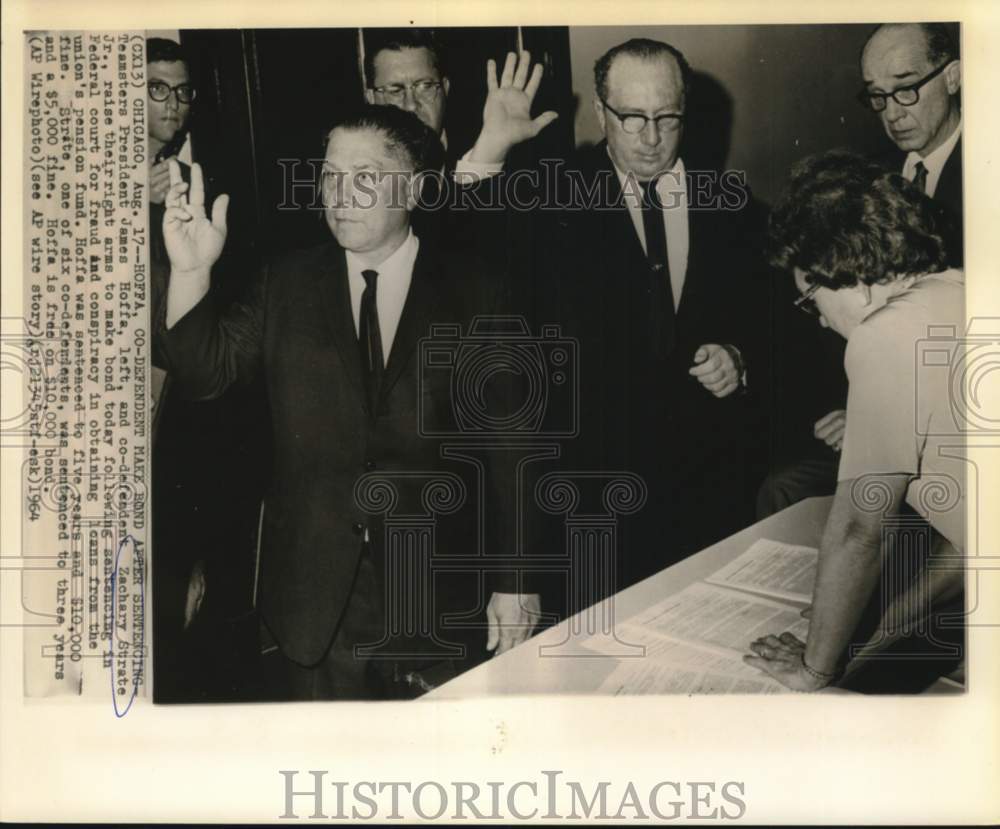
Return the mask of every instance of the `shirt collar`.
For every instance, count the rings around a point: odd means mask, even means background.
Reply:
[[[913,151],[908,153],[904,166],[904,175],[909,173],[911,178],[918,162],[922,162],[930,175],[936,175],[940,173],[958,141],[961,134],[962,125],[960,121],[956,128],[946,141],[925,157],[921,157],[917,152]]]
[[[391,279],[402,273],[409,273],[415,261],[419,247],[419,239],[415,236],[411,227],[404,242],[386,259],[372,269],[376,270],[383,281],[387,278]],[[353,252],[345,250],[348,273],[350,277],[360,278],[363,270],[369,269],[369,266],[362,263],[359,256]]]

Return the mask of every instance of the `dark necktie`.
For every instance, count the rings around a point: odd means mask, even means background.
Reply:
[[[918,161],[915,166],[915,174],[912,182],[920,189],[920,191],[926,194],[926,190],[928,171],[922,161]]]
[[[384,362],[379,321],[376,302],[376,290],[378,274],[375,270],[365,270],[361,272],[365,282],[365,288],[362,295],[359,319],[359,341],[362,372],[364,379],[369,411],[372,420],[376,417],[378,400],[384,369]]]
[[[643,193],[642,213],[646,244],[646,256],[650,271],[647,293],[649,298],[648,321],[651,348],[655,356],[662,358],[672,349],[674,336],[674,308],[667,252],[667,244],[662,207],[654,181],[640,183]]]

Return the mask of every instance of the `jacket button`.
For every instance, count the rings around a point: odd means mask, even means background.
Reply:
[[[376,464],[374,460],[369,460],[365,462],[365,467],[366,471],[372,471],[376,469]]]
[[[362,535],[365,529],[365,525],[360,522],[355,522],[352,526],[352,531],[357,535]]]

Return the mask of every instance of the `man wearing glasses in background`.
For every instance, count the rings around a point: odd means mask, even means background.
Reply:
[[[208,480],[215,436],[211,427],[215,404],[193,404],[170,395],[164,348],[166,304],[170,267],[163,235],[164,201],[170,186],[169,160],[176,160],[187,138],[189,121],[196,92],[191,80],[188,56],[179,43],[163,38],[146,39],[148,112],[150,311],[152,338],[152,393],[154,418],[153,441],[153,476],[154,552],[157,576],[154,582],[155,643],[158,668],[157,699],[171,699],[191,678],[191,656],[196,642],[185,633],[194,623],[206,593],[204,546],[210,530],[203,504],[212,501],[212,485]],[[191,168],[178,161],[189,181]]]
[[[862,50],[860,64],[864,87],[857,98],[880,117],[884,130],[896,148],[880,161],[890,170],[901,173],[937,203],[943,217],[950,266],[963,266],[963,201],[961,140],[961,70],[959,50],[947,24],[933,23],[881,24],[871,33]],[[803,457],[778,469],[765,480],[758,497],[758,518],[763,518],[805,498],[833,494],[846,425],[846,411],[843,403],[814,422],[813,433],[818,443]],[[831,396],[846,402],[843,373],[842,346],[833,349],[836,366],[831,365],[822,373],[829,373]],[[806,312],[816,313],[815,305],[804,296],[795,305]]]
[[[939,204],[951,223],[949,242],[951,264],[960,266],[962,262],[962,240],[961,69],[959,50],[945,23],[913,23],[908,24],[883,24],[871,34],[862,52],[861,67],[864,85],[860,98],[879,115],[886,133],[898,150],[889,161],[890,168],[900,172]]]
[[[169,186],[169,158],[175,158],[186,140],[188,119],[197,92],[191,82],[188,64],[183,50],[176,42],[160,38],[148,38],[147,43],[147,84],[149,104],[150,200],[155,204],[162,205]]]
[[[368,103],[390,105],[412,112],[438,135],[447,151],[448,144],[444,129],[449,80],[443,73],[442,51],[436,40],[423,29],[400,29],[378,34],[374,48],[365,53],[365,76],[368,86],[364,94]]]
[[[488,89],[481,130],[473,148],[460,157],[458,148],[449,143],[445,127],[447,99],[450,86],[441,45],[430,31],[423,29],[374,30],[364,58],[367,103],[389,105],[413,113],[437,135],[446,151],[441,176],[424,178],[419,205],[412,218],[415,234],[434,245],[443,239],[450,245],[464,243],[484,257],[505,261],[508,236],[507,226],[501,211],[474,210],[475,205],[496,203],[497,195],[490,192],[490,179],[502,172],[507,148],[533,137],[556,118],[555,112],[545,112],[532,119],[530,110],[543,74],[541,63],[531,67],[530,52],[508,53],[500,74],[494,60],[487,60]],[[452,184],[468,189],[480,187],[475,196],[451,191]]]

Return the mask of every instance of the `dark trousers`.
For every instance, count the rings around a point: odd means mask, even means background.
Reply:
[[[767,476],[758,491],[756,514],[757,520],[761,520],[809,497],[826,496],[835,494],[840,456],[831,452],[828,457],[802,458],[779,467]]]
[[[383,641],[387,628],[382,569],[369,549],[361,555],[348,605],[335,636],[322,660],[311,666],[303,666],[287,658],[274,642],[263,621],[261,627],[260,688],[255,696],[274,701],[339,700],[399,700],[415,698],[470,668],[484,656],[467,648],[466,656],[454,659],[430,659],[420,656],[420,640],[390,643],[383,651],[388,657],[371,655],[364,652]],[[409,658],[399,655],[409,651],[414,655]]]

